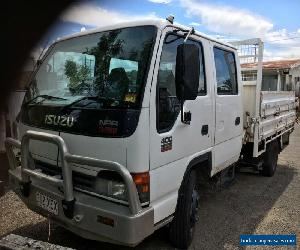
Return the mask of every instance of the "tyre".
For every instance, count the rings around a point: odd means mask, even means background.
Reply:
[[[279,150],[279,145],[277,141],[278,140],[275,140],[267,145],[267,148],[265,153],[264,153],[262,170],[261,173],[263,176],[272,177],[274,174],[276,170],[278,158]]]
[[[191,171],[184,179],[179,191],[179,193],[176,210],[175,212],[173,221],[170,223],[169,232],[169,238],[172,244],[177,248],[184,249],[188,248],[192,240],[194,233],[195,224],[197,219],[197,214],[199,199],[199,195],[196,189],[196,171]]]

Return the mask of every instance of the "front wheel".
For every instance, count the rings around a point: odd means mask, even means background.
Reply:
[[[267,146],[266,152],[264,153],[263,164],[261,173],[263,176],[272,177],[276,171],[278,158],[279,150],[279,145],[277,140],[273,140],[275,141],[270,142]]]
[[[199,199],[199,195],[196,189],[196,175],[195,171],[191,171],[185,178],[180,188],[179,193],[176,210],[174,216],[174,218],[170,225],[169,232],[169,237],[172,244],[176,247],[182,249],[186,249],[190,244],[192,240],[194,233],[195,224],[197,219],[197,214]]]

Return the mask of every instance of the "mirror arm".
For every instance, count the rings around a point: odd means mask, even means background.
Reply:
[[[181,122],[185,124],[186,124],[186,122],[184,118],[183,106],[184,104],[183,96],[184,94],[183,95],[184,91],[184,86],[181,86],[181,98],[180,103],[181,109],[180,113],[181,111]]]
[[[183,102],[185,102],[181,99],[180,101],[181,111],[180,110],[181,116],[181,122],[184,123],[185,123],[184,119],[183,108]]]
[[[187,35],[184,40],[184,42],[185,44],[187,40],[192,33],[193,35],[195,31],[193,26],[189,31]]]

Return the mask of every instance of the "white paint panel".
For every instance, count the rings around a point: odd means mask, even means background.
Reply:
[[[74,134],[64,133],[60,133],[60,135],[65,141],[67,146],[70,153],[73,154],[89,157],[106,160],[115,161],[125,166],[126,166],[126,148],[125,139],[121,138],[113,138],[93,137]]]
[[[246,127],[246,112],[248,112],[250,116],[250,117],[254,117],[256,104],[256,86],[254,85],[243,85],[243,95],[242,93],[243,101],[243,107],[244,123],[244,127]]]
[[[151,176],[150,174],[151,180],[150,191],[151,197],[151,201],[162,198],[163,197],[169,193],[176,191],[179,187],[183,178],[184,173],[186,169],[187,162],[187,158],[182,158],[184,159],[181,159],[161,167],[151,171]]]
[[[243,116],[242,118],[241,96],[217,96],[216,101],[216,123],[215,140],[215,144],[218,144],[235,137],[241,135],[242,131],[242,122]],[[235,121],[237,117],[240,117],[240,124],[235,126]]]
[[[179,192],[175,191],[165,196],[159,200],[157,200],[151,204],[154,210],[154,224],[155,224],[166,218],[174,213],[176,208],[177,203],[178,193]]]
[[[174,213],[176,207],[177,201],[178,191],[182,182],[186,169],[188,165],[193,159],[206,153],[211,151],[212,147],[205,150],[197,153],[170,163],[155,169],[150,172],[150,178],[151,182],[150,187],[150,198],[151,204],[154,208],[154,219],[156,223]]]
[[[242,145],[242,135],[239,136],[231,139],[214,146],[213,151],[213,165],[211,173],[211,177],[212,176],[222,170],[234,163],[238,161],[239,158]]]
[[[133,135],[127,138],[126,137],[127,155],[127,167],[130,172],[135,173],[144,172],[149,171],[149,118],[149,108],[142,108],[141,111],[137,128]]]
[[[29,145],[31,145],[29,149],[35,159],[43,161],[51,164],[55,164],[56,165],[57,160],[58,148],[56,145],[49,143],[40,141],[32,140],[31,140]],[[42,129],[34,127],[29,126],[21,123],[19,123],[19,137],[20,141],[21,139],[26,132],[26,131],[31,130],[39,132],[43,132],[55,135],[58,135],[58,132],[49,130]]]

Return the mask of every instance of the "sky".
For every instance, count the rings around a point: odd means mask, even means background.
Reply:
[[[78,1],[63,13],[39,44],[39,52],[42,47],[46,47],[58,38],[70,34],[93,28],[131,20],[161,18],[165,19],[170,14],[175,15],[175,22],[188,26],[192,26],[197,30],[206,34],[225,41],[239,40],[244,39],[258,37],[263,39],[265,45],[264,56],[264,61],[300,58],[300,21],[299,23],[300,0],[229,0],[139,0],[100,0],[96,1]]]

